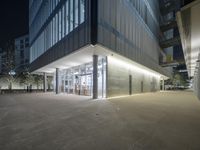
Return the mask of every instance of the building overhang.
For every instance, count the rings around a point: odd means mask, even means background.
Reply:
[[[200,21],[199,17],[200,11],[200,0],[197,0],[189,4],[184,7],[178,12],[176,16],[179,30],[181,38],[182,48],[183,46],[183,51],[187,68],[189,77],[193,77],[195,73],[199,59],[200,45]]]
[[[140,68],[141,71],[148,73],[153,74],[163,79],[168,79],[168,76],[156,71],[149,68],[145,66],[131,60],[112,51],[100,45],[88,45],[74,52],[59,59],[58,60],[51,63],[34,71],[33,73],[50,73],[50,74],[55,72],[57,67],[58,68],[62,70],[77,66],[87,63],[92,62],[93,58],[93,55],[97,55],[101,58],[102,57],[106,57],[106,56],[116,62],[126,62],[127,67],[128,66],[131,65],[137,67],[135,68]]]

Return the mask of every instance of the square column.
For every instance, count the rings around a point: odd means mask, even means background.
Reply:
[[[45,72],[43,75],[43,92],[47,92],[47,74]]]
[[[56,94],[59,94],[60,92],[60,80],[59,82],[60,76],[60,69],[58,68],[56,68],[56,84],[55,88]]]
[[[162,80],[162,89],[164,92],[165,88],[165,82],[163,78]]]
[[[98,56],[97,55],[93,55],[93,99],[97,99],[98,97]]]

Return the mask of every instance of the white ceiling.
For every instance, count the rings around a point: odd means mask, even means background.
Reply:
[[[63,69],[71,68],[72,67],[87,63],[92,62],[93,56],[93,55],[97,55],[100,57],[108,56],[113,57],[120,60],[133,65],[147,72],[154,74],[163,78],[167,79],[167,77],[142,65],[130,60],[111,51],[102,46],[98,45],[95,46],[89,45],[77,51],[62,58],[56,61],[52,62],[52,63],[41,68],[35,71],[34,73],[42,73],[40,72],[52,73],[56,71],[56,68]]]
[[[36,72],[43,72],[50,73],[55,72],[56,68],[63,69],[65,69],[80,65],[81,64],[87,63],[92,61],[92,59],[93,51],[91,46],[86,46],[88,47],[85,47],[80,50],[73,53],[55,61],[50,64],[43,67],[35,71]]]

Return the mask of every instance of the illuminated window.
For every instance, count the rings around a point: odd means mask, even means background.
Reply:
[[[59,30],[58,28],[59,34],[59,42],[61,40],[62,32],[62,22],[61,13],[61,9],[59,12]]]
[[[65,18],[66,28],[65,26],[66,30],[65,36],[66,35],[69,33],[69,1],[68,0],[66,2],[66,4],[65,8],[66,6],[65,12],[66,16],[65,14],[66,20]]]
[[[73,10],[73,4],[74,0],[70,0],[70,33],[73,29],[74,25],[74,20],[73,15],[74,17],[73,13],[74,15]]]
[[[83,23],[85,20],[85,0],[80,0],[80,23]]]
[[[62,10],[62,39],[64,37],[65,33],[65,21],[66,23],[65,16],[65,7],[63,5]]]
[[[79,11],[78,4],[78,0],[75,0],[75,29],[79,24]]]

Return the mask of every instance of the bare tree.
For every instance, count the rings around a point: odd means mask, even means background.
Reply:
[[[37,87],[37,91],[39,88],[39,84],[40,86],[43,82],[43,77],[42,75],[34,74],[31,73],[29,68],[27,66],[24,71],[21,73],[19,79],[20,77],[20,83],[25,85],[30,88],[31,85],[36,85]]]
[[[14,46],[12,41],[9,41],[6,45],[5,49],[4,47],[5,53],[4,59],[2,65],[4,69],[4,72],[2,72],[2,76],[6,81],[7,79],[8,85],[8,89],[11,90],[12,90],[12,86],[16,79],[16,74],[14,70],[15,69],[14,56]]]
[[[39,84],[40,86],[43,82],[43,76],[41,75],[37,75],[37,73],[34,77],[34,81],[37,86],[37,90],[39,90]]]
[[[23,72],[21,72],[19,76],[20,82],[20,84],[22,84],[26,86],[27,87],[28,87],[34,83],[34,77],[30,72],[28,67],[26,67]]]

